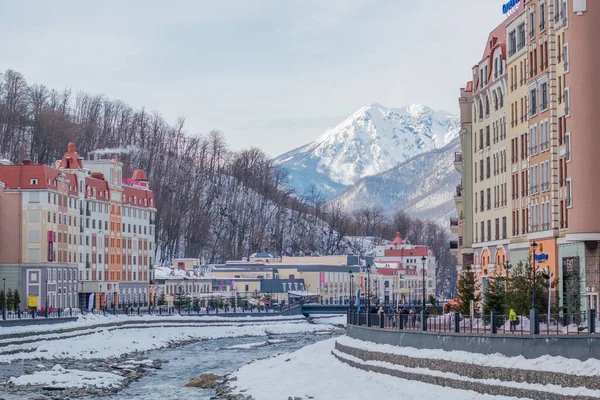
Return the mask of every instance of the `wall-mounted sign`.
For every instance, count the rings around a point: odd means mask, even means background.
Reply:
[[[507,17],[515,13],[518,9],[521,2],[521,0],[510,0],[502,6],[502,11]]]
[[[324,272],[320,272],[320,287],[322,288],[324,285],[325,278],[324,277]]]

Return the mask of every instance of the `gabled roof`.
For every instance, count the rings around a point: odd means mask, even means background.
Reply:
[[[25,164],[15,165],[0,165],[0,180],[4,182],[7,189],[35,189],[58,190],[58,178],[61,173],[64,174],[65,179],[69,182],[69,194],[77,195],[77,186],[75,177],[72,175],[46,165],[33,165],[28,161],[24,161]]]
[[[69,142],[67,151],[64,155],[59,165],[60,168],[65,169],[83,169],[82,159],[75,150],[75,143]]]

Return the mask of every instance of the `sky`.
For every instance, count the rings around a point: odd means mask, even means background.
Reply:
[[[133,107],[157,111],[173,125],[180,116],[185,116],[187,133],[205,134],[214,129],[222,131],[232,150],[257,146],[272,157],[314,140],[363,106],[376,102],[391,108],[419,103],[458,114],[458,90],[469,80],[471,67],[480,60],[490,31],[504,19],[501,0],[223,0],[214,1],[194,0],[140,0],[91,2],[78,0],[28,1],[0,0],[0,70],[13,69],[22,73],[29,83],[39,83],[55,89],[69,88],[121,100]]]

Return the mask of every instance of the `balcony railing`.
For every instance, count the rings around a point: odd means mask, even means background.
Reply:
[[[541,190],[544,191],[549,190],[550,188],[550,182],[545,182],[541,184]]]
[[[458,218],[450,218],[450,226],[458,226]]]
[[[549,147],[549,141],[545,141],[540,144],[540,150],[543,151],[548,149]]]
[[[461,197],[462,195],[462,185],[457,185],[456,188],[456,197]]]
[[[455,152],[454,155],[454,159],[455,163],[457,162],[461,162],[463,161],[462,152]]]
[[[550,223],[546,223],[542,224],[542,231],[545,231],[550,229]]]

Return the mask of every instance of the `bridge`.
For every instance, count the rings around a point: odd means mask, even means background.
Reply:
[[[347,314],[349,307],[348,305],[334,305],[310,304],[305,304],[301,302],[292,305],[282,310],[282,315],[301,315],[307,316],[310,314]]]

